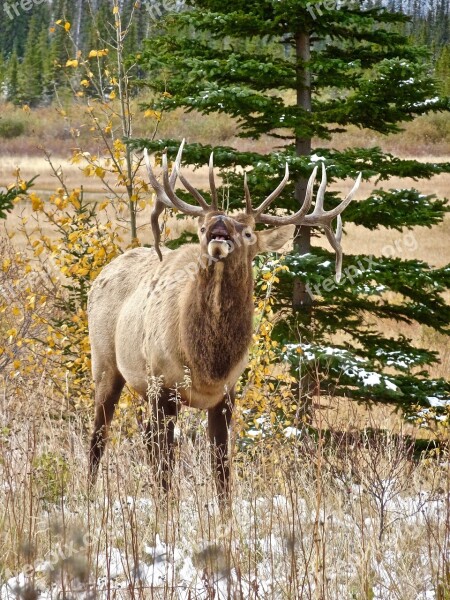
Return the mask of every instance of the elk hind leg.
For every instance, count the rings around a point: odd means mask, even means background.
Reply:
[[[91,439],[89,461],[89,479],[90,485],[94,485],[97,475],[98,469],[106,444],[108,428],[113,418],[115,407],[119,399],[125,383],[124,379],[120,373],[116,371],[105,371],[96,383],[95,401],[96,407],[94,426],[94,430]]]
[[[212,465],[215,472],[215,478],[220,502],[223,503],[229,500],[229,483],[230,469],[228,451],[228,437],[231,421],[234,402],[234,390],[227,394],[224,398],[218,405],[208,410],[208,433],[211,445]]]
[[[174,461],[174,436],[175,426],[178,414],[178,402],[173,391],[167,388],[162,388],[157,395],[151,398],[151,405],[152,411],[146,429],[146,442],[151,461],[156,471],[158,483],[165,493],[169,491]]]

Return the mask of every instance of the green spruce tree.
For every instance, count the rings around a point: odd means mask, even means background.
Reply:
[[[436,64],[436,76],[441,92],[445,95],[450,96],[450,44],[443,47]]]
[[[334,132],[345,131],[349,125],[386,134],[399,131],[399,124],[431,111],[449,109],[448,99],[440,99],[436,83],[430,76],[427,51],[410,45],[406,37],[394,30],[409,19],[405,15],[378,8],[363,9],[356,3],[333,8],[319,0],[292,0],[283,3],[270,0],[232,0],[225,5],[217,0],[196,0],[189,11],[166,18],[166,29],[149,41],[141,61],[148,73],[148,85],[162,97],[150,107],[169,111],[181,107],[204,114],[223,112],[237,119],[241,138],[257,139],[269,134],[280,146],[270,154],[215,147],[215,164],[220,168],[232,206],[242,206],[243,168],[248,172],[254,202],[265,198],[282,176],[285,162],[289,163],[291,182],[276,205],[294,212],[304,200],[306,184],[314,166],[323,161],[328,167],[328,182],[355,177],[361,170],[365,180],[375,176],[387,182],[390,177],[429,178],[438,173],[450,172],[450,164],[428,164],[383,153],[380,148],[351,148],[341,151],[317,147],[312,150],[312,139],[331,139]],[[438,360],[435,351],[414,347],[404,335],[388,335],[390,320],[427,326],[439,332],[449,332],[450,308],[442,297],[450,285],[450,268],[434,268],[421,261],[389,257],[370,257],[362,254],[345,257],[343,282],[333,283],[334,255],[314,246],[311,229],[304,227],[297,231],[293,253],[286,259],[290,269],[277,288],[277,304],[285,317],[273,331],[280,343],[280,360],[291,362],[294,375],[309,370],[315,379],[318,371],[321,391],[358,400],[395,404],[414,414],[422,407],[437,405],[439,411],[450,398],[449,382],[430,378],[426,369]],[[344,214],[344,219],[370,231],[380,226],[401,231],[419,225],[431,227],[441,222],[447,209],[443,200],[408,189],[384,191],[376,188],[365,201],[351,204]],[[206,163],[212,148],[193,143],[186,147],[184,162],[197,167]],[[173,139],[154,142],[136,140],[134,145],[160,151],[165,145],[173,155],[179,143]],[[336,193],[326,193],[326,205],[331,208],[339,202]]]
[[[20,100],[30,105],[37,105],[42,100],[44,89],[44,59],[43,50],[40,37],[41,29],[39,25],[39,20],[33,15],[28,33],[24,56],[20,71],[19,82],[19,96]]]
[[[19,97],[18,93],[19,87],[19,63],[16,51],[14,50],[8,62],[6,76],[6,99],[11,102],[17,104],[19,103]]]

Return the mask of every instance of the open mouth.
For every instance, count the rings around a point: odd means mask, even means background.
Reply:
[[[218,224],[209,232],[208,237],[208,242],[215,241],[231,241],[231,238],[225,226],[220,224]]]

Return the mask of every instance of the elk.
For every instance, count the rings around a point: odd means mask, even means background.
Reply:
[[[361,179],[361,174],[348,196],[334,210],[324,211],[323,206],[327,172],[322,164],[322,178],[313,212],[309,214],[317,166],[310,177],[303,206],[293,215],[266,214],[268,207],[281,193],[288,181],[289,171],[287,163],[283,180],[257,208],[253,208],[246,176],[244,182],[246,211],[239,214],[227,214],[218,208],[218,196],[214,179],[212,153],[209,165],[210,205],[180,172],[183,140],[170,175],[166,153],[162,157],[162,183],[155,177],[146,152],[145,157],[150,182],[157,195],[151,219],[156,248],[141,247],[129,250],[107,265],[93,284],[89,297],[88,310],[89,331],[92,351],[92,368],[95,385],[95,420],[90,449],[90,483],[94,483],[106,442],[107,432],[123,387],[127,383],[151,405],[151,415],[146,430],[146,442],[158,474],[160,486],[167,492],[174,459],[174,427],[181,405],[208,411],[208,434],[211,445],[216,482],[220,497],[227,497],[229,483],[228,436],[235,396],[234,387],[247,364],[247,355],[252,336],[253,300],[253,283],[252,260],[258,253],[280,249],[293,235],[294,225],[322,226],[336,254],[336,278],[340,278],[342,259],[342,223],[340,215],[353,198]],[[199,244],[187,244],[175,250],[161,249],[158,219],[166,206],[198,219]],[[188,204],[176,194],[175,186],[177,177],[199,205]],[[274,225],[271,229],[256,231],[256,224]],[[336,233],[332,228],[332,220],[338,220]]]

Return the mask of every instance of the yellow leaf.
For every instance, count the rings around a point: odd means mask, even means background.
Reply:
[[[74,67],[74,68],[78,67],[78,60],[76,59],[68,59],[65,66],[68,67]]]
[[[95,173],[99,178],[103,179],[105,175],[106,171],[101,167],[99,166],[95,168]]]
[[[38,211],[42,209],[44,205],[42,200],[38,197],[36,193],[32,192],[29,196],[32,204],[32,210],[34,211]]]
[[[80,84],[85,87],[88,87],[90,84],[89,80],[85,79],[81,80]]]
[[[62,20],[60,19],[56,21],[56,25],[60,25],[62,22]]]
[[[70,30],[71,26],[70,22],[65,22],[64,27],[67,32]]]
[[[88,165],[82,169],[83,174],[88,177],[93,175],[95,171],[94,172],[94,168],[90,165]]]
[[[109,95],[109,99],[112,100],[116,98],[116,93],[113,91],[111,91]]]
[[[149,109],[144,112],[144,116],[147,117],[155,118],[158,122],[159,121],[161,120],[161,112],[150,109]]]
[[[113,14],[118,14],[119,12],[119,8],[120,7],[116,6],[113,9]]]

